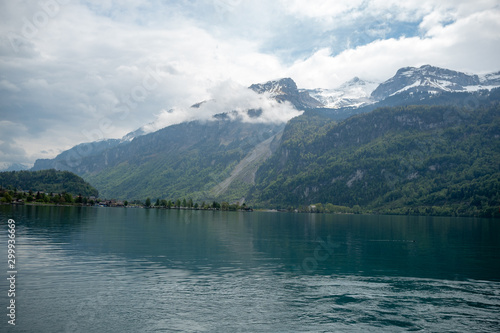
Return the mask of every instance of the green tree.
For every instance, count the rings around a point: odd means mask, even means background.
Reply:
[[[50,198],[50,202],[55,203],[59,203],[59,201],[60,195],[58,194],[54,195],[53,194]]]
[[[321,203],[317,203],[316,206],[316,212],[319,213],[324,213],[325,210],[324,209],[323,205]]]
[[[151,207],[151,200],[148,196],[145,202],[145,207],[149,207],[147,208]]]
[[[155,205],[156,207],[160,207],[161,205],[159,197],[156,201]]]
[[[5,192],[2,198],[2,201],[7,203],[11,203],[13,199],[11,195],[7,192]]]
[[[65,193],[63,194],[64,198],[64,201],[68,203],[74,203],[74,201],[73,196],[69,193]]]
[[[77,203],[81,203],[79,204],[83,203],[84,200],[83,199],[81,194],[79,194],[76,199],[75,202]]]

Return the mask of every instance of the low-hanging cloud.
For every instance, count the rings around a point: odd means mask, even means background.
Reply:
[[[302,114],[302,111],[298,111],[290,102],[278,102],[267,93],[260,94],[231,80],[227,80],[216,85],[208,90],[210,98],[199,103],[194,106],[185,108],[179,107],[173,108],[169,110],[163,110],[156,117],[155,121],[142,127],[145,132],[152,132],[171,125],[193,120],[208,121],[215,120],[214,115],[223,115],[232,120],[253,123],[271,123],[278,124],[286,122],[291,119]]]

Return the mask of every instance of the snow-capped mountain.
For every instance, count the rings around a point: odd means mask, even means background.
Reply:
[[[441,68],[428,65],[424,65],[419,68],[411,67],[402,68],[397,71],[396,75],[381,84],[372,92],[371,97],[378,101],[382,100],[390,96],[405,92],[407,93],[416,92],[427,92],[431,94],[442,92],[469,92],[484,89],[492,90],[491,89],[500,86],[500,73],[492,73],[480,77],[474,74],[469,74]]]
[[[129,133],[122,137],[123,138],[119,141],[122,142],[127,142],[131,141],[135,138],[149,133],[148,132],[146,129],[146,124],[138,129]],[[152,124],[151,122],[150,124]]]
[[[289,78],[285,78],[262,83],[254,84],[249,87],[236,87],[236,89],[225,89],[226,95],[220,95],[210,99],[202,101],[192,105],[188,109],[176,108],[161,112],[156,120],[144,125],[138,129],[129,133],[122,137],[121,143],[129,142],[136,138],[156,131],[173,124],[199,119],[221,119],[221,117],[226,117],[243,120],[248,117],[256,121],[261,118],[262,122],[267,122],[271,121],[275,118],[287,118],[283,113],[284,109],[273,107],[273,112],[277,113],[274,117],[265,112],[263,108],[266,104],[265,99],[272,100],[282,103],[286,101],[290,102],[297,110],[302,110],[322,106],[322,103],[311,97],[307,92],[298,90],[295,82]],[[267,95],[256,99],[253,92],[263,95]],[[290,118],[297,114],[292,111]]]
[[[500,86],[500,72],[495,72],[497,73],[492,73],[480,76],[479,77],[480,85],[487,87],[496,87]]]
[[[292,78],[284,78],[251,85],[249,89],[281,103],[288,101],[298,110],[319,108],[336,109],[355,109],[370,105],[400,93],[425,92],[431,93],[460,91],[471,92],[483,89],[491,89],[500,86],[500,72],[487,74],[482,76],[467,74],[446,69],[426,65],[419,68],[411,67],[402,68],[398,70],[395,76],[380,84],[355,77],[351,80],[334,89],[299,89]],[[131,141],[135,138],[155,131],[164,127],[158,119],[126,135],[120,140],[122,143]],[[202,107],[216,108],[216,104],[222,104],[216,100],[212,99],[192,105],[188,113],[193,113],[194,109]],[[227,105],[222,107],[221,113],[235,112]],[[249,107],[247,112],[262,111],[257,107]],[[175,110],[170,110],[171,115],[176,114]]]
[[[267,93],[272,98],[279,102],[289,101],[293,105],[299,110],[310,108],[322,107],[322,103],[316,99],[312,98],[307,91],[303,90],[299,91],[295,82],[290,78],[283,78],[278,80],[269,81],[265,83],[255,84],[251,85],[249,88],[258,93],[263,94]]]
[[[357,77],[356,77],[351,80],[334,89],[321,89],[321,88],[309,90],[301,90],[309,93],[310,96],[322,103],[322,107],[334,109],[349,107],[359,107],[376,102],[371,97],[372,91],[376,89],[378,85],[378,83],[363,80]]]

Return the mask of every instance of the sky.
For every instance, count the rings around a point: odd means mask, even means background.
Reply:
[[[356,76],[366,80],[382,82],[393,76],[399,68],[427,64],[469,73],[480,74],[500,71],[500,0],[337,0],[213,0],[209,1],[187,0],[160,1],[156,0],[14,0],[0,2],[0,167],[8,163],[32,164],[38,158],[51,158],[79,143],[120,137],[157,119],[166,123],[202,117],[200,109],[189,109],[190,105],[206,100],[225,100],[224,107],[245,99],[249,105],[265,104],[282,116],[288,111],[245,92],[249,85],[284,77],[291,77],[300,88],[334,88]]]

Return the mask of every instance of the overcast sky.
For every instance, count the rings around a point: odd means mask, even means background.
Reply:
[[[214,98],[213,93],[224,91],[223,87],[239,87],[283,77],[292,77],[300,88],[334,88],[355,76],[369,80],[381,82],[391,77],[401,67],[427,64],[477,74],[500,71],[500,0],[436,0],[214,0],[210,1],[182,0],[173,1],[105,0],[72,1],[68,0],[12,0],[0,2],[0,162],[32,163],[38,158],[50,158],[79,143],[105,138],[118,138],[152,121],[165,110],[183,108],[206,99]]]

